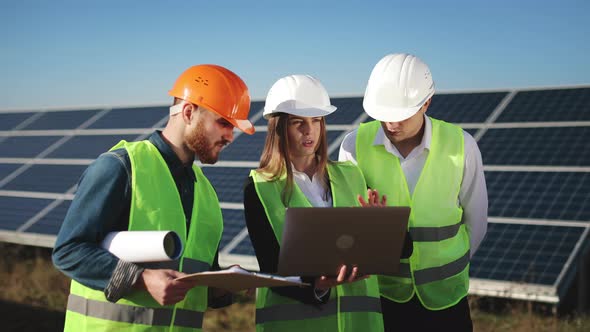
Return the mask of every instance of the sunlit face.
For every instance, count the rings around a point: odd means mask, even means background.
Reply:
[[[422,128],[424,121],[424,113],[426,109],[423,108],[415,114],[409,118],[399,122],[380,122],[386,136],[393,144],[402,142],[409,139],[416,137],[420,132]]]
[[[195,111],[195,124],[188,129],[185,135],[185,141],[188,146],[196,155],[203,164],[213,164],[217,162],[220,152],[225,146],[233,141],[233,132],[234,126],[224,118],[213,112],[200,108],[199,111]]]
[[[309,156],[314,156],[319,146],[320,142],[321,127],[322,117],[304,117],[289,115],[287,123],[287,132],[289,145],[288,148],[290,157],[295,158]]]

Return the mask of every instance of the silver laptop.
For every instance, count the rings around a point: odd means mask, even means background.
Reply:
[[[342,264],[358,266],[359,274],[370,274],[393,275],[398,271],[399,261],[402,251],[410,213],[410,207],[373,207],[367,208],[357,207],[313,208],[287,208],[279,257],[278,274],[285,276],[310,276],[315,277],[323,275],[332,276],[337,275],[338,267]]]

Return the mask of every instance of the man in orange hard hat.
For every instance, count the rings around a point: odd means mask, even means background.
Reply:
[[[67,308],[65,331],[132,329],[136,331],[164,331],[180,329],[201,330],[204,313],[208,306],[219,306],[231,303],[231,295],[216,289],[195,286],[194,282],[175,279],[191,273],[218,269],[218,247],[223,228],[221,211],[216,193],[200,168],[193,163],[197,157],[204,164],[215,163],[223,147],[232,142],[234,126],[248,134],[254,133],[254,127],[247,118],[250,106],[250,96],[245,83],[232,71],[217,65],[198,65],[189,68],[179,76],[169,93],[174,99],[168,122],[163,131],[156,131],[146,140],[135,142],[121,141],[108,152],[101,155],[86,170],[79,183],[78,190],[59,232],[53,254],[54,265],[73,279]],[[171,230],[177,232],[184,244],[182,256],[176,261],[149,267],[121,260],[99,245],[110,231]]]

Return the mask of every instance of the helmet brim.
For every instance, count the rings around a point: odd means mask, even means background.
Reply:
[[[273,116],[280,113],[285,113],[297,116],[304,117],[324,117],[334,112],[338,108],[332,105],[330,105],[320,108],[316,107],[298,108],[281,108],[273,110],[269,110],[265,109],[263,113],[264,118],[268,120]]]
[[[366,113],[372,118],[379,121],[384,122],[400,122],[405,120],[411,117],[417,113],[421,109],[422,105],[416,107],[406,108],[402,108],[382,107],[374,105],[367,105],[363,104]]]
[[[366,113],[372,118],[379,121],[384,122],[400,122],[405,120],[411,117],[417,113],[428,101],[434,95],[434,91],[433,91],[423,99],[418,105],[410,107],[393,107],[380,105],[376,105],[370,102],[368,102],[366,96],[363,100],[363,107]]]
[[[243,132],[249,135],[253,135],[255,133],[255,129],[253,125],[249,120],[245,119],[244,120],[238,119],[233,119],[224,117],[224,118],[237,128],[241,130]]]
[[[222,117],[229,122],[235,127],[239,129],[245,133],[251,135],[255,133],[255,129],[252,123],[247,119],[237,119],[228,117],[205,105],[196,105],[202,108],[213,113]],[[182,104],[178,104],[170,107],[170,116],[181,112],[182,108]],[[192,103],[190,100],[186,102]]]

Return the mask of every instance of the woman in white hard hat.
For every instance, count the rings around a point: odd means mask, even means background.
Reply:
[[[317,79],[307,75],[292,75],[280,79],[273,85],[267,96],[263,115],[269,121],[266,141],[259,168],[251,172],[244,190],[244,204],[247,227],[259,264],[261,272],[276,273],[279,253],[279,239],[282,231],[286,207],[305,206],[309,207],[354,206],[367,205],[367,187],[359,169],[350,162],[333,162],[328,160],[326,133],[324,117],[335,110],[324,87]],[[383,327],[379,298],[378,282],[375,276],[360,277],[356,267],[352,268],[342,265],[338,276],[334,279],[323,276],[310,280],[314,287],[301,288],[297,287],[263,288],[258,290],[256,317],[257,331],[357,331],[364,329],[371,331],[382,331]],[[368,190],[370,205],[385,205],[384,198],[380,203],[377,192]]]

